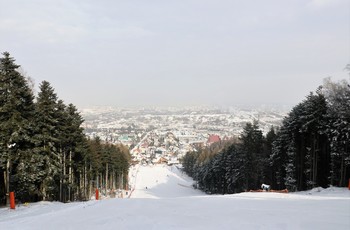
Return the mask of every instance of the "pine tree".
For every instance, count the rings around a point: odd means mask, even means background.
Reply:
[[[285,183],[286,171],[285,167],[287,160],[287,153],[286,148],[288,140],[288,136],[287,131],[284,124],[278,133],[275,140],[272,144],[272,150],[271,154],[269,158],[269,163],[271,167],[272,176],[271,187],[278,190],[285,189]],[[286,122],[286,118],[283,122],[283,124],[287,123]]]
[[[329,160],[328,143],[326,134],[326,125],[328,121],[326,117],[327,105],[324,97],[319,90],[315,94],[310,93],[304,101],[295,106],[285,119],[276,140],[273,145],[273,152],[270,158],[276,178],[274,182],[277,186],[281,188],[281,178],[285,178],[285,184],[288,189],[297,190],[303,190],[312,188],[316,186],[327,186],[329,183],[328,179]],[[281,169],[278,165],[285,165],[285,170]]]
[[[287,154],[285,169],[286,173],[285,182],[286,188],[291,191],[296,191],[297,189],[297,175],[296,168],[296,151],[295,146],[294,139],[291,139],[291,142],[286,146],[288,146],[286,156]]]
[[[0,192],[2,196],[5,191],[8,195],[9,192],[21,187],[21,183],[27,183],[28,189],[22,189],[19,193],[19,199],[20,199],[32,190],[32,180],[27,169],[22,166],[25,161],[30,160],[30,149],[32,146],[31,132],[33,125],[32,118],[34,113],[33,96],[28,84],[25,79],[17,70],[20,66],[15,64],[15,61],[8,52],[4,52],[2,58],[0,58],[0,169],[4,176],[4,184],[5,190],[1,191]],[[6,203],[9,203],[8,197]]]
[[[66,109],[67,119],[67,124],[66,133],[67,131],[66,147],[65,151],[68,161],[66,165],[68,166],[68,200],[72,200],[77,199],[82,197],[81,184],[82,177],[84,165],[84,157],[86,153],[85,135],[83,134],[83,130],[81,126],[84,121],[77,109],[73,104],[69,104]]]
[[[57,102],[55,115],[57,119],[56,130],[57,141],[55,144],[58,153],[60,164],[59,162],[60,167],[59,186],[59,201],[64,202],[68,201],[67,200],[67,187],[66,168],[67,144],[69,140],[69,132],[68,115],[66,110],[66,106],[62,100],[58,100]]]
[[[93,182],[90,186],[90,191],[94,188],[100,188],[101,184],[100,180],[101,180],[100,176],[100,172],[102,171],[103,164],[102,166],[102,153],[103,149],[102,145],[101,140],[97,135],[93,140],[88,140],[88,143],[89,149],[87,157],[89,166],[90,175],[89,179]]]
[[[235,193],[243,191],[243,169],[242,167],[243,163],[243,159],[240,153],[238,148],[233,144],[232,145],[228,147],[228,148],[224,150],[227,152],[226,173],[225,177],[227,182],[227,189],[228,193]]]
[[[244,176],[245,181],[244,186],[246,190],[252,189],[259,188],[262,181],[262,177],[263,167],[262,163],[263,161],[263,144],[264,140],[262,132],[259,128],[257,121],[252,122],[254,123],[247,123],[243,130],[240,138],[242,142],[241,146],[243,166],[242,168]]]
[[[183,157],[182,162],[182,164],[184,172],[191,177],[193,177],[195,172],[194,167],[195,169],[196,160],[197,162],[198,154],[195,152],[189,152]]]
[[[332,185],[341,186],[346,186],[350,177],[350,83],[344,80],[336,83],[331,81],[330,79],[326,79],[323,85],[322,92],[325,96],[328,106],[327,115],[326,115],[329,120],[326,132],[330,145],[330,179]]]
[[[266,135],[264,147],[264,151],[263,164],[263,182],[267,184],[272,185],[274,178],[274,172],[271,166],[272,166],[271,162],[270,161],[270,156],[272,155],[273,149],[273,142],[276,140],[277,136],[276,131],[275,133],[275,128],[272,126],[269,131]]]
[[[59,151],[56,144],[59,142],[57,124],[58,124],[57,113],[57,96],[49,82],[43,81],[40,86],[40,91],[38,94],[36,105],[36,145],[35,152],[39,157],[42,166],[41,167],[42,174],[40,188],[40,195],[43,200],[56,200],[59,196],[59,184],[61,172],[60,157]]]
[[[300,131],[304,134],[305,142],[305,169],[304,171],[306,183],[306,189],[310,189],[317,186],[326,186],[330,183],[327,179],[329,175],[327,172],[329,169],[327,162],[329,158],[327,151],[327,146],[329,145],[326,134],[326,125],[328,122],[326,118],[327,107],[325,99],[318,89],[317,94],[310,94],[306,99],[303,104],[304,110],[303,116],[300,118],[303,125],[301,127]]]

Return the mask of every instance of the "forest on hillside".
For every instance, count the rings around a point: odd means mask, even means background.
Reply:
[[[41,82],[37,97],[34,96],[32,83],[19,70],[20,66],[16,64],[14,59],[8,52],[4,52],[0,60],[0,205],[9,203],[9,192],[14,191],[17,200],[23,202],[38,201],[45,200],[67,202],[77,200],[89,200],[94,189],[99,188],[106,193],[111,190],[125,187],[127,183],[127,177],[129,166],[130,156],[128,148],[124,146],[105,143],[98,138],[91,140],[86,138],[81,127],[83,119],[73,104],[66,105],[63,101],[59,99],[50,83],[46,81]]]
[[[34,95],[32,82],[19,71],[19,66],[7,51],[0,59],[0,205],[9,203],[9,191],[14,191],[18,200],[24,202],[47,200],[65,202],[90,199],[94,188],[99,188],[105,193],[120,188],[126,188],[130,157],[128,148],[121,145],[111,145],[97,138],[91,140],[86,137],[81,126],[83,119],[74,104],[65,104],[57,95],[49,82],[45,81],[41,82],[37,96]],[[350,83],[346,80],[335,82],[325,78],[324,84],[310,94],[300,103],[294,107],[283,121],[281,127],[273,127],[265,136],[260,129],[258,120],[246,124],[240,138],[231,143],[225,143],[195,152],[188,152],[182,161],[185,172],[196,180],[197,187],[208,193],[222,194],[233,193],[260,188],[262,183],[270,184],[273,189],[287,189],[291,191],[307,190],[319,186],[347,186],[350,174]]]
[[[251,190],[260,189],[263,183],[270,185],[272,189],[278,190],[287,189],[291,191],[307,190],[315,187],[342,186],[347,186],[350,178],[350,83],[345,80],[338,82],[332,82],[329,78],[324,80],[324,84],[318,88],[315,92],[311,92],[302,102],[295,106],[283,120],[281,127],[274,127],[264,136],[259,127],[258,121],[247,123],[237,142],[227,145],[219,150],[213,151],[206,149],[187,153],[183,159],[183,167],[185,172],[197,182],[196,187],[210,194],[228,194]]]

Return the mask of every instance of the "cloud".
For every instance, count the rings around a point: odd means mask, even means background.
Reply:
[[[85,23],[86,16],[77,7],[63,6],[55,4],[47,4],[38,1],[31,4],[25,2],[21,4],[15,3],[6,5],[0,12],[0,31],[3,35],[2,40],[8,41],[17,40],[21,40],[27,43],[73,43],[78,41],[83,37],[87,35]]]
[[[342,5],[343,4],[348,3],[348,1],[346,0],[313,0],[308,3],[308,7],[314,9],[322,9],[334,6]]]
[[[73,43],[78,41],[87,34],[87,31],[82,27],[72,25],[62,24],[58,24],[52,21],[28,21],[16,19],[17,20],[9,19],[0,20],[0,29],[5,35],[8,34],[15,35],[19,38],[24,38],[28,41],[40,43]]]

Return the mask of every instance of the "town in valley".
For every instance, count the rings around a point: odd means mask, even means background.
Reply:
[[[206,106],[177,108],[176,107],[148,108],[125,108],[102,106],[104,107],[86,107],[81,109],[81,114],[84,119],[83,127],[87,136],[92,139],[98,137],[104,142],[115,144],[122,144],[128,147],[134,162],[140,162],[144,164],[164,163],[171,164],[176,164],[188,151],[196,151],[200,148],[207,147],[216,142],[227,141],[231,139],[238,138],[242,131],[244,126],[249,122],[257,121],[261,130],[265,134],[273,127],[279,127],[283,119],[287,114],[287,108],[283,107],[274,107],[262,106],[259,108],[252,108],[230,107],[226,108],[204,107]]]

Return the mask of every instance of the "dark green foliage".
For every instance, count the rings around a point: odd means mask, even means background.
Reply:
[[[278,190],[286,188],[291,191],[304,190],[319,186],[326,187],[330,185],[339,186],[346,186],[350,177],[350,85],[345,80],[335,84],[328,79],[315,93],[310,93],[304,101],[295,106],[283,121],[277,133],[273,127],[264,138],[259,128],[257,122],[249,123],[245,126],[240,139],[240,143],[233,144],[229,147],[208,155],[204,149],[198,153],[188,153],[183,160],[184,171],[195,179],[199,188],[209,193],[233,193],[253,189],[259,189],[262,183],[270,184],[272,188]]]
[[[325,96],[328,105],[326,118],[330,120],[326,125],[326,133],[330,144],[329,148],[330,154],[330,183],[339,186],[346,186],[350,177],[350,83],[344,80],[338,83],[331,82],[328,78],[326,80],[323,87],[322,92]],[[350,71],[349,63],[346,69]]]
[[[125,146],[117,145],[105,144],[101,142],[100,138],[97,137],[92,140],[88,140],[89,151],[86,157],[86,161],[90,168],[89,179],[93,182],[93,186],[99,188],[104,189],[103,192],[108,192],[108,190],[113,190],[117,188],[125,188],[128,183],[128,176],[129,163],[131,158],[128,150]]]
[[[277,135],[274,127],[271,127],[270,131],[266,134],[265,142],[264,147],[264,154],[261,160],[262,160],[263,171],[262,174],[262,181],[267,184],[272,185],[275,177],[276,177],[275,172],[271,164],[270,157],[272,155],[273,145],[277,138]],[[272,186],[275,188],[276,188],[276,186]]]
[[[35,121],[36,119],[35,151],[41,164],[40,170],[43,172],[40,179],[41,183],[39,186],[40,190],[39,196],[44,200],[52,200],[57,199],[59,188],[57,185],[57,180],[59,180],[60,174],[60,157],[56,143],[58,143],[60,138],[58,125],[58,119],[56,111],[57,103],[57,97],[53,89],[47,81],[43,81],[40,86],[40,92],[39,92],[36,104],[36,112]]]
[[[0,184],[1,190],[0,189],[1,200],[4,201],[5,193],[20,187],[21,180],[27,183],[31,183],[31,178],[27,178],[25,174],[25,170],[22,166],[21,170],[17,170],[17,167],[22,165],[24,158],[30,158],[30,148],[34,147],[31,138],[32,135],[34,107],[32,93],[24,77],[16,70],[19,66],[14,63],[15,60],[5,51],[2,58],[0,58],[0,173],[4,180],[4,184]],[[26,194],[27,192],[25,187],[20,193]]]
[[[17,70],[18,66],[6,51],[0,59],[0,194],[0,204],[8,203],[7,193],[14,190],[17,199],[23,202],[45,200],[57,200],[65,202],[75,200],[85,200],[90,198],[93,190],[96,186],[95,177],[101,174],[107,175],[104,184],[106,189],[117,188],[116,183],[107,184],[108,175],[120,175],[115,177],[116,182],[121,181],[119,187],[125,187],[127,183],[127,174],[130,160],[129,151],[123,146],[115,146],[103,144],[97,139],[95,145],[86,139],[81,126],[84,121],[74,105],[70,104],[66,106],[63,101],[58,99],[53,87],[45,80],[40,85],[40,89],[36,102],[27,81]],[[105,168],[108,163],[110,167]]]
[[[285,165],[285,184],[288,189],[293,191],[298,190],[304,190],[312,188],[316,186],[321,186],[326,187],[329,183],[328,179],[329,175],[329,152],[327,152],[329,144],[326,133],[326,124],[329,122],[326,116],[327,108],[325,97],[318,90],[317,94],[310,94],[304,101],[293,108],[288,117],[284,119],[278,139],[275,143],[271,163],[275,166],[279,164]]]
[[[198,155],[196,152],[189,152],[183,157],[182,162],[183,167],[185,172],[190,176],[193,177],[195,172],[195,165]]]
[[[256,120],[254,123],[247,123],[241,135],[241,144],[240,148],[242,152],[242,168],[243,178],[245,178],[244,187],[247,190],[261,187],[260,186],[262,181],[263,166],[265,161],[263,150],[264,137],[261,130],[259,130],[258,123]]]

